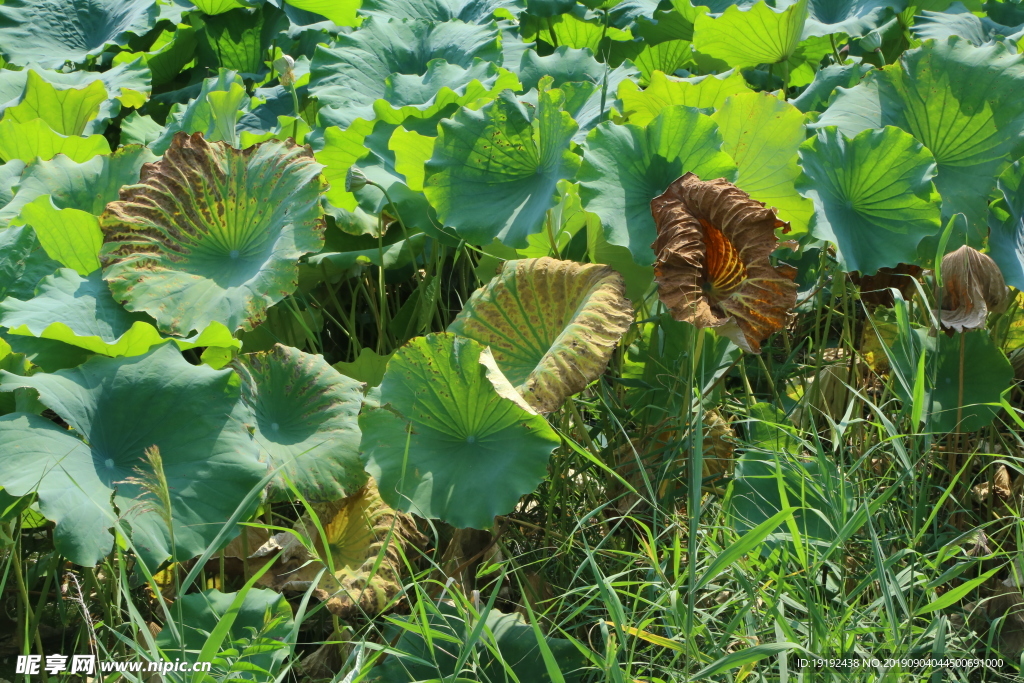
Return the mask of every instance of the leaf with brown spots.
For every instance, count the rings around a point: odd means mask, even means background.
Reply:
[[[115,298],[132,311],[150,313],[164,333],[184,335],[218,321],[232,330],[251,330],[265,317],[267,308],[292,293],[297,286],[297,260],[306,253],[318,251],[323,245],[323,215],[319,197],[326,187],[310,149],[289,142],[270,141],[239,151],[223,143],[206,141],[200,134],[177,133],[162,160],[143,166],[139,183],[121,188],[118,201],[111,202],[100,219],[105,241],[101,253],[105,278]]]
[[[771,334],[784,326],[787,314],[795,306],[797,285],[770,264],[768,258],[778,244],[774,229],[786,225],[777,218],[774,211],[725,180],[702,181],[690,172],[669,186],[665,193],[653,200],[651,206],[659,234],[653,246],[657,256],[655,272],[660,298],[676,320],[688,322],[700,328],[714,328],[748,352],[759,353],[761,343]]]
[[[622,276],[607,266],[544,258],[506,261],[501,272],[484,287],[476,291],[448,330],[490,347],[497,365],[533,409],[543,413],[556,411],[566,398],[580,391],[603,373],[612,354],[633,320],[633,307],[625,297]]]

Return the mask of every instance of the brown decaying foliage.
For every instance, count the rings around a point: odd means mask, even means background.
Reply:
[[[999,268],[992,259],[969,246],[965,245],[944,256],[941,263],[941,275],[943,287],[939,315],[942,325],[951,332],[984,328],[989,312],[997,311],[1007,299],[1009,292]]]
[[[784,326],[788,312],[795,306],[797,287],[791,279],[770,264],[769,256],[779,244],[774,229],[788,225],[778,219],[774,211],[725,180],[702,181],[691,173],[686,173],[650,204],[659,235],[653,245],[656,254],[655,273],[660,297],[675,319],[703,327],[715,328],[748,352],[758,353],[762,342],[771,334]]]

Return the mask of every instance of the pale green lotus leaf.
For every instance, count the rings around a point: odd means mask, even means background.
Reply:
[[[109,98],[102,81],[94,81],[84,88],[57,89],[33,70],[29,70],[25,90],[19,103],[4,110],[2,119],[24,124],[34,119],[42,119],[54,132],[67,136],[100,133],[107,123],[105,119],[97,119],[101,105]]]
[[[969,223],[968,242],[980,247],[987,231],[987,204],[999,174],[1024,152],[1024,99],[1018,95],[1024,90],[1024,58],[1000,44],[975,47],[965,40],[952,38],[945,42],[935,41],[903,54],[898,64],[870,72],[862,83],[851,89],[839,88],[836,98],[814,126],[836,126],[847,136],[888,125],[896,126],[914,135],[934,155],[937,166],[935,183],[943,199],[942,216],[947,220],[956,213],[965,213]]]
[[[20,160],[27,163],[39,158],[46,160],[52,159],[58,154],[63,154],[75,161],[82,162],[87,161],[98,155],[110,155],[110,145],[102,135],[95,134],[87,137],[61,135],[55,132],[41,119],[34,119],[24,123],[18,123],[5,117],[0,123],[0,159],[5,161]]]
[[[542,229],[546,212],[557,202],[557,181],[575,178],[581,160],[569,147],[578,127],[568,113],[561,110],[566,97],[561,89],[538,93],[539,102],[533,118],[509,90],[478,111],[462,109],[453,119],[441,121],[432,159],[427,162],[424,192],[443,225],[452,227],[461,237],[474,244],[486,244],[497,238],[509,246],[525,246],[527,236]]]
[[[319,115],[324,125],[337,125],[347,129],[357,118],[374,119],[373,102],[388,97],[388,80],[394,74],[421,76],[425,74],[432,59],[443,59],[447,64],[469,69],[476,59],[498,63],[502,59],[497,25],[481,26],[455,20],[439,23],[416,20],[386,19],[380,16],[372,16],[364,22],[360,29],[350,34],[341,34],[330,47],[319,46],[313,56],[310,74],[310,87],[321,104]],[[421,105],[427,94],[421,83],[417,96]],[[450,84],[438,83],[439,88]]]
[[[496,11],[503,8],[517,11],[524,7],[524,0],[363,0],[360,13],[400,19],[424,20],[438,22],[457,20],[469,23],[489,23],[494,17]]]
[[[0,326],[8,328],[11,334],[54,340],[106,356],[135,356],[145,354],[151,348],[168,340],[159,334],[146,316],[126,312],[113,298],[98,271],[85,278],[69,269],[62,269],[40,281],[35,296],[24,300],[10,297],[0,303]],[[213,323],[199,334],[187,339],[172,339],[181,350],[202,347],[239,348],[242,344],[221,324]]]
[[[291,500],[295,498],[292,487],[307,501],[334,501],[353,494],[366,484],[367,478],[358,451],[360,436],[357,418],[362,402],[362,384],[339,373],[319,355],[306,354],[292,347],[277,344],[270,351],[243,355],[238,360],[245,382],[243,397],[251,407],[255,430],[254,437],[260,450],[260,457],[275,473],[269,492],[270,500]]]
[[[1024,34],[1024,24],[1013,26],[1006,26],[995,21],[988,17],[981,17],[971,13],[967,8],[958,3],[959,7],[951,7],[946,12],[923,11],[917,16],[911,30],[914,36],[922,41],[934,39],[942,43],[952,36],[957,36],[978,47],[987,44],[991,44],[1009,38],[1014,41],[1019,41]]]
[[[620,29],[613,25],[605,26],[600,16],[577,5],[572,11],[548,18],[535,18],[527,15],[528,21],[521,22],[520,27],[524,40],[531,42],[538,40],[543,41],[553,47],[566,46],[576,49],[586,48],[597,54],[601,51],[603,41],[629,41],[633,38],[629,31]]]
[[[902,11],[908,3],[906,0],[809,0],[808,7],[809,14],[803,37],[814,36],[827,36],[831,34],[844,33],[852,37],[858,37],[879,27],[897,12]]]
[[[206,140],[225,142],[235,147],[239,145],[235,126],[252,105],[240,75],[233,71],[221,70],[217,76],[204,80],[199,95],[186,105],[177,104],[173,106],[162,135],[149,146],[157,154],[165,153],[177,133],[201,133]]]
[[[701,13],[695,20],[694,46],[699,52],[724,61],[731,67],[740,68],[787,61],[797,50],[808,14],[807,0],[801,0],[779,12],[762,1],[747,9],[742,9],[734,5],[727,8],[724,13],[716,17]]]
[[[872,275],[880,268],[919,261],[917,250],[923,239],[937,234],[941,229],[939,198],[932,183],[936,171],[932,154],[910,135],[895,127],[887,126],[878,130],[866,130],[850,139],[834,127],[824,128],[800,146],[799,157],[804,174],[797,183],[797,190],[813,201],[816,221],[811,233],[836,245],[843,270]]]
[[[225,13],[238,8],[248,8],[260,4],[260,0],[195,0],[193,3],[202,13],[213,16]]]
[[[125,45],[130,34],[143,35],[156,24],[159,11],[154,0],[49,0],[43,3],[32,0],[6,0],[0,7],[0,49],[8,60],[21,65],[38,64],[46,68],[60,69],[66,62],[81,63],[89,56],[101,53],[108,44]]]
[[[335,363],[332,367],[342,374],[363,383],[369,388],[378,387],[382,381],[388,363],[393,354],[380,355],[368,348],[364,347],[352,363],[343,362]]]
[[[105,277],[116,300],[123,302],[129,310],[151,314],[163,332],[183,336],[217,321],[234,331],[252,329],[265,317],[267,308],[292,293],[297,285],[297,258],[322,248],[323,223],[320,197],[325,185],[311,151],[288,142],[267,142],[240,152],[220,142],[206,142],[201,136],[178,133],[160,162],[144,166],[139,184],[122,187],[119,201],[110,203],[100,220],[105,243],[101,253]]]
[[[324,16],[337,26],[359,26],[360,18],[357,12],[363,3],[359,0],[286,0],[287,4],[299,9]]]
[[[640,126],[645,126],[666,108],[677,105],[705,109],[719,108],[729,96],[751,92],[750,87],[739,71],[730,71],[724,74],[678,79],[659,72],[652,73],[649,85],[643,90],[632,80],[623,80],[618,87],[618,96],[621,101],[623,116],[630,123]]]
[[[998,181],[998,187],[1003,197],[1002,201],[996,203],[989,220],[990,232],[990,245],[989,256],[998,264],[1007,285],[1024,291],[1024,163],[1017,161],[1006,169],[1001,175]]]
[[[121,105],[128,107],[141,107],[147,100],[151,91],[152,73],[142,58],[134,57],[117,63],[106,71],[93,71],[77,70],[66,73],[60,71],[46,70],[34,67],[17,71],[8,69],[0,69],[0,112],[19,103],[27,85],[29,76],[33,73],[59,89],[83,89],[97,81],[101,82],[111,99],[100,106],[98,119],[105,120],[115,116]]]
[[[800,95],[792,99],[791,103],[804,113],[824,110],[829,103],[832,96],[838,87],[849,88],[854,86],[872,69],[871,65],[861,63],[845,65],[833,64],[822,69],[816,73],[813,80]]]
[[[646,126],[601,124],[588,135],[580,177],[580,195],[587,210],[599,216],[610,244],[629,248],[636,263],[644,267],[655,262],[651,246],[657,235],[649,203],[684,173],[692,172],[705,181],[719,178],[734,179],[737,171],[732,158],[722,149],[723,142],[716,123],[710,118],[687,106],[668,106]]]
[[[546,474],[548,459],[560,440],[544,418],[531,411],[497,368],[489,350],[470,339],[452,334],[434,334],[414,339],[398,350],[389,362],[380,390],[381,407],[364,409],[359,420],[363,435],[360,449],[366,462],[366,469],[378,483],[381,496],[392,507],[425,517],[441,519],[457,527],[489,528],[495,516],[512,511],[520,497],[535,490]]]
[[[652,45],[648,44],[644,47],[633,61],[641,72],[644,83],[649,82],[655,72],[671,74],[682,68],[696,68],[691,42],[683,40],[671,40]]]
[[[544,414],[558,409],[568,397],[580,391],[602,374],[619,342],[632,323],[634,307],[625,297],[622,277],[608,266],[582,263],[545,258],[506,261],[498,276],[473,294],[447,331],[470,338],[490,348],[498,367],[532,408]]]
[[[40,401],[72,427],[69,431],[37,415],[18,413],[0,417],[0,485],[14,496],[38,493],[40,512],[55,523],[54,538],[55,549],[75,564],[92,567],[110,553],[115,540],[109,529],[118,521],[112,503],[120,510],[122,531],[129,533],[139,558],[153,571],[173,552],[179,558],[192,558],[204,552],[259,480],[266,468],[256,460],[257,450],[244,424],[245,412],[234,373],[189,364],[173,345],[163,345],[144,356],[118,359],[95,357],[76,368],[22,378],[2,371],[0,389],[10,391],[25,387],[38,391]],[[159,449],[170,495],[174,549],[157,501],[132,479],[150,472],[143,451],[154,446]]]
[[[48,255],[53,259],[83,275],[87,275],[99,269],[100,265],[98,255],[103,239],[97,218],[87,212],[72,208],[59,209],[53,203],[48,195],[41,195],[23,207],[20,216],[24,221],[34,229],[40,243]]]
[[[755,199],[775,208],[780,219],[790,223],[795,235],[806,232],[814,210],[812,202],[797,193],[794,183],[801,174],[797,159],[797,150],[806,138],[803,114],[795,107],[767,93],[750,93],[731,96],[711,118],[718,124],[723,140],[723,149],[735,160],[738,171],[735,184]]]

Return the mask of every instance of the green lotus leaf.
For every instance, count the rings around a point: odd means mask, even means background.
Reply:
[[[443,603],[426,618],[433,641],[425,640],[421,623],[407,618],[399,618],[385,628],[385,637],[393,646],[393,653],[384,663],[371,669],[367,680],[373,683],[428,683],[442,680],[457,683],[469,679],[456,678],[460,656],[466,654],[459,651],[471,638],[470,634],[482,617],[462,614],[451,604]],[[559,679],[567,683],[579,683],[583,678],[584,658],[569,640],[544,636],[544,651],[538,643],[539,636],[520,614],[506,614],[492,608],[482,618],[485,626],[480,635],[487,644],[479,649],[478,674],[482,680],[501,680],[511,672],[516,680],[534,683],[548,683],[552,681],[549,664],[562,673]]]
[[[259,79],[261,73],[270,71],[265,63],[268,52],[276,42],[278,33],[289,26],[288,18],[279,8],[270,3],[261,3],[257,8],[237,8],[215,16],[192,16],[191,21],[198,30],[195,56],[198,66],[213,69],[225,69],[242,73],[248,78]]]
[[[363,0],[361,13],[399,19],[425,20],[439,22],[457,20],[469,23],[489,23],[498,9],[507,8],[519,9],[523,7],[523,0]]]
[[[545,475],[550,454],[560,441],[545,419],[531,410],[497,368],[489,350],[470,339],[450,334],[434,334],[412,340],[393,355],[380,388],[381,408],[364,410],[359,419],[363,436],[360,448],[368,471],[378,483],[382,498],[392,507],[428,518],[439,518],[457,527],[489,528],[495,516],[511,512],[520,497],[535,490]]]
[[[998,187],[1003,197],[1003,201],[997,203],[989,221],[990,229],[990,246],[989,255],[998,265],[1007,285],[1024,291],[1024,163],[1017,161],[1006,169],[999,178]]]
[[[39,391],[39,400],[71,426],[72,432],[36,415],[17,413],[0,418],[0,484],[14,496],[37,491],[41,513],[56,523],[53,540],[57,551],[78,565],[93,566],[109,553],[115,540],[109,530],[117,518],[111,502],[117,506],[141,559],[154,571],[172,552],[181,559],[198,556],[211,544],[225,522],[259,481],[265,468],[256,458],[257,450],[244,425],[245,414],[234,373],[190,365],[172,345],[163,345],[144,356],[121,359],[94,357],[77,368],[25,378],[1,372],[0,390],[9,391],[24,387]],[[174,544],[154,501],[133,478],[146,471],[145,448],[158,447],[170,494]]]
[[[896,392],[907,407],[913,403],[912,392],[916,382],[920,353],[925,354],[924,403],[926,409],[923,414],[926,429],[937,434],[956,432],[973,432],[989,425],[1000,411],[999,399],[1013,385],[1014,371],[1009,361],[985,330],[957,333],[950,337],[945,335],[930,336],[928,329],[915,328],[901,334],[890,347],[894,369],[898,370],[904,380],[892,383]]]
[[[198,40],[196,28],[185,24],[179,24],[173,30],[163,29],[146,52],[121,52],[114,56],[113,65],[117,65],[139,59],[152,73],[152,86],[159,86],[169,83],[193,61]]]
[[[135,356],[145,354],[151,348],[166,341],[148,321],[147,317],[126,312],[113,298],[98,271],[84,279],[71,269],[62,269],[40,281],[36,296],[23,300],[11,297],[0,303],[0,325],[9,329],[11,334],[31,336],[58,341],[106,356]],[[181,350],[205,346],[240,348],[241,344],[223,325],[214,322],[200,334],[189,339],[174,339]]]
[[[538,258],[506,262],[497,276],[473,294],[447,331],[474,340],[490,348],[498,367],[534,410],[545,413],[557,410],[569,396],[579,392],[602,374],[619,342],[632,323],[633,305],[625,298],[622,276],[606,266]]]
[[[332,367],[344,375],[363,383],[369,388],[378,387],[383,379],[387,364],[393,354],[380,355],[368,348],[363,347],[353,363],[343,362],[335,363]]]
[[[178,133],[183,132],[190,134],[199,133],[209,142],[226,142],[237,148],[236,125],[250,106],[250,99],[247,94],[241,76],[231,71],[221,70],[217,76],[204,80],[199,95],[186,105],[176,104],[172,108],[162,135],[149,146],[157,154],[165,153]]]
[[[655,259],[651,245],[657,235],[649,203],[684,173],[692,172],[702,179],[735,178],[737,166],[723,149],[723,142],[716,123],[710,118],[687,106],[671,106],[663,109],[645,128],[631,124],[616,125],[609,122],[601,124],[588,135],[580,177],[580,194],[585,209],[600,216],[609,243],[629,248],[637,265],[651,265]]]
[[[358,0],[286,0],[287,4],[298,9],[323,16],[337,26],[359,26],[360,20],[357,11],[362,3]]]
[[[55,132],[41,119],[36,119],[23,123],[19,123],[5,117],[0,123],[0,159],[5,161],[20,160],[28,163],[38,158],[46,160],[52,159],[58,154],[63,154],[75,161],[82,162],[87,161],[98,155],[110,155],[110,145],[102,135],[97,134],[86,137],[61,135]]]
[[[319,251],[323,244],[322,212],[318,199],[325,186],[311,151],[288,142],[267,142],[241,152],[222,143],[205,141],[201,135],[177,134],[160,162],[143,166],[140,184],[123,187],[118,201],[110,203],[100,220],[105,242],[100,258],[105,264],[104,276],[117,300],[133,311],[145,311],[155,318],[161,331],[182,336],[218,321],[233,331],[250,330],[264,318],[268,307],[292,293],[297,285],[297,259],[307,253]]]
[[[934,158],[913,136],[889,125],[880,130],[867,130],[850,139],[833,127],[824,129],[801,145],[799,156],[804,174],[796,184],[799,192],[813,201],[816,221],[812,229],[813,235],[836,244],[840,263],[846,271],[857,271],[866,275],[874,274],[879,268],[918,262],[917,249],[923,239],[937,234],[941,228],[939,200],[931,181],[935,173]]]
[[[9,297],[27,299],[32,297],[39,282],[46,276],[54,272],[61,264],[50,259],[39,243],[34,231],[27,225],[0,230],[0,302]]]
[[[520,64],[518,73],[524,88],[528,90],[537,88],[542,78],[549,75],[553,80],[553,85],[557,87],[568,82],[585,82],[600,84],[603,80],[606,67],[595,59],[593,51],[587,48],[575,49],[561,44],[549,55],[541,56],[533,49],[525,52]]]
[[[15,223],[29,221],[23,212],[25,207],[44,195],[48,195],[55,209],[73,209],[97,216],[103,213],[108,203],[117,199],[120,187],[138,182],[142,166],[158,158],[149,150],[137,145],[120,147],[113,155],[96,156],[87,161],[79,163],[64,155],[59,155],[50,160],[37,160],[26,167],[16,185],[17,192],[12,201],[0,211],[0,220],[10,215]]]
[[[569,148],[577,127],[567,112],[562,111],[565,97],[561,89],[538,93],[539,102],[533,119],[509,90],[478,111],[463,109],[453,119],[441,121],[433,157],[427,162],[424,192],[441,221],[472,244],[486,244],[496,238],[511,246],[525,246],[527,235],[541,230],[546,213],[557,201],[557,181],[575,177],[581,161]]]
[[[723,149],[735,160],[738,170],[735,184],[755,199],[777,209],[779,218],[790,223],[796,233],[805,233],[813,213],[813,203],[796,193],[795,182],[801,173],[797,160],[797,150],[806,138],[803,114],[795,107],[767,93],[749,93],[731,97],[710,117],[718,124],[723,140]]]
[[[393,74],[387,78],[385,94],[373,104],[374,116],[382,121],[399,125],[409,117],[426,119],[437,115],[446,107],[453,105],[461,106],[494,100],[501,91],[508,89],[518,91],[522,87],[515,74],[491,63],[475,58],[469,68],[447,63],[442,59],[430,60],[425,75]]]
[[[204,14],[213,16],[225,13],[237,8],[248,8],[260,4],[260,0],[197,0],[192,4]]]
[[[629,123],[644,127],[666,108],[678,105],[704,109],[719,108],[729,96],[751,92],[750,87],[739,71],[731,71],[723,74],[680,79],[656,72],[651,75],[649,85],[642,90],[634,81],[624,80],[618,87],[618,96],[622,103],[623,115]]]
[[[691,43],[684,40],[673,40],[659,43],[653,45],[649,44],[644,47],[633,61],[639,69],[642,75],[644,84],[648,82],[655,72],[666,73],[673,73],[686,67],[695,68],[696,64]]]
[[[107,119],[97,119],[100,112],[100,107],[108,98],[106,90],[101,81],[94,81],[84,88],[58,89],[38,75],[34,70],[29,70],[25,90],[21,100],[17,105],[9,107],[3,113],[4,120],[10,120],[16,123],[25,123],[34,119],[41,119],[53,130],[62,135],[76,135],[99,133],[106,127]]]
[[[0,165],[0,207],[4,207],[0,210],[0,226],[6,227],[6,223],[8,219],[17,213],[9,213],[7,208],[14,199],[17,184],[26,167],[25,163],[19,160],[14,160]]]
[[[791,103],[804,113],[815,111],[821,111],[826,108],[833,94],[838,87],[849,88],[855,86],[872,68],[869,64],[859,64],[841,65],[835,64],[825,67],[816,73],[813,80],[800,95],[792,99]]]
[[[101,83],[109,97],[100,107],[97,119],[104,122],[117,114],[120,106],[140,107],[147,101],[152,88],[152,75],[143,58],[133,58],[116,64],[107,70],[102,72],[78,70],[67,73],[34,68],[17,71],[6,69],[0,70],[0,111],[18,104],[27,88],[29,78],[33,75],[61,90],[89,88],[95,82]]]
[[[87,275],[100,267],[98,255],[103,239],[96,216],[74,208],[58,209],[52,202],[48,195],[42,195],[23,207],[20,216],[25,222],[33,227],[40,242],[47,254],[53,259],[83,275]]]
[[[215,658],[212,670],[213,674],[237,681],[252,680],[265,680],[264,675],[273,678],[291,655],[289,642],[294,624],[292,609],[286,598],[272,589],[250,588],[242,595],[235,593],[223,593],[216,589],[183,595],[175,609],[181,620],[178,628],[163,628],[155,638],[157,646],[169,654],[184,655],[184,661],[195,663],[211,635],[229,614],[234,620],[224,638],[221,650],[233,648],[246,653],[229,675],[223,659]],[[246,666],[258,667],[251,670],[239,670],[241,662]]]
[[[447,64],[469,69],[477,58],[496,63],[502,61],[497,25],[481,26],[455,20],[439,23],[416,20],[402,20],[371,16],[357,32],[340,35],[330,47],[319,46],[313,57],[310,74],[310,87],[322,105],[319,115],[324,124],[348,127],[358,118],[373,120],[373,104],[377,100],[388,96],[388,79],[394,74],[421,76],[427,72],[431,60],[443,59]],[[418,97],[423,100],[425,94],[421,88]]]
[[[727,8],[721,15],[714,18],[707,14],[698,15],[695,22],[694,37],[694,46],[699,52],[725,62],[731,67],[750,67],[762,64],[772,64],[789,60],[797,50],[808,14],[807,0],[801,0],[781,11],[777,11],[762,1],[743,11],[734,5]]]
[[[159,10],[153,0],[52,0],[42,3],[31,0],[6,0],[0,8],[0,49],[8,60],[21,65],[38,64],[47,68],[60,68],[68,61],[78,63],[85,61],[88,56],[97,54],[110,44],[125,45],[131,33],[142,35],[155,26]]]
[[[952,7],[944,12],[924,11],[915,18],[915,24],[910,28],[915,37],[922,41],[934,39],[943,43],[953,36],[957,36],[978,47],[997,42],[1007,37],[1017,42],[1024,34],[1024,25],[1012,26],[1005,26],[987,17],[980,17],[973,14],[960,4],[960,7]]]
[[[852,37],[858,37],[881,26],[890,14],[904,9],[907,0],[810,0],[808,6],[808,18],[803,37],[814,36],[826,36],[836,33],[844,33]]]
[[[606,41],[629,41],[633,38],[629,31],[620,29],[612,25],[606,26],[600,16],[577,5],[569,12],[548,18],[539,18],[526,14],[519,24],[523,39],[530,42],[537,40],[543,41],[552,47],[565,46],[576,49],[588,48],[595,54],[599,54]]]
[[[238,361],[244,369],[247,389],[243,394],[252,409],[255,420],[255,439],[260,449],[260,459],[276,471],[270,490],[270,500],[291,500],[294,496],[288,482],[306,499],[312,501],[333,501],[352,494],[364,486],[367,478],[358,452],[360,436],[357,420],[362,401],[361,384],[338,373],[321,356],[308,354],[278,343],[271,351],[242,356]]]
[[[973,46],[965,40],[952,38],[945,42],[929,42],[920,48],[905,52],[897,65],[870,72],[861,84],[848,90],[840,88],[835,100],[821,116],[816,126],[836,126],[849,137],[866,129],[892,125],[909,132],[931,151],[937,164],[935,183],[943,199],[942,215],[947,220],[956,213],[965,213],[969,223],[968,241],[978,246],[987,230],[987,202],[995,187],[996,178],[1010,162],[1024,152],[1024,99],[1018,96],[1024,89],[1024,56],[1010,53],[1003,45]]]

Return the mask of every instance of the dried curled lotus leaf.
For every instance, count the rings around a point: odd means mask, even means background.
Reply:
[[[634,309],[625,297],[622,277],[608,266],[562,261],[546,257],[506,262],[498,275],[474,294],[448,330],[490,347],[498,367],[534,410],[545,413],[558,409],[565,399],[583,389],[604,371],[614,350],[632,322]]]
[[[388,507],[381,499],[375,483],[371,480],[365,488],[343,500],[312,506],[327,538],[327,551],[317,528],[308,514],[295,524],[295,533],[279,533],[252,554],[251,558],[269,557],[282,549],[281,557],[258,582],[278,590],[304,590],[319,574],[329,551],[334,572],[326,571],[320,579],[316,593],[332,613],[343,618],[359,614],[376,615],[385,610],[400,588],[404,548],[410,545],[422,546],[427,542],[410,516]],[[295,534],[315,541],[316,554],[312,556]]]
[[[101,254],[105,278],[115,298],[132,311],[151,314],[165,333],[184,335],[218,321],[233,331],[252,329],[264,319],[267,308],[292,293],[297,285],[297,260],[306,253],[317,251],[323,246],[323,214],[319,201],[325,185],[311,151],[287,141],[269,141],[240,151],[220,142],[209,142],[198,134],[177,133],[162,160],[143,166],[139,184],[122,187],[119,200],[110,203],[100,219],[105,241]]]
[[[941,272],[944,291],[941,298],[941,310],[938,312],[943,326],[958,331],[981,328],[985,326],[989,312],[1000,307],[1007,299],[1009,292],[999,269],[993,259],[966,245],[942,257]]]
[[[769,263],[768,257],[778,245],[774,228],[785,226],[772,211],[726,180],[702,181],[690,172],[669,186],[665,193],[653,200],[651,206],[659,233],[653,247],[657,256],[655,272],[661,299],[676,320],[688,322],[700,328],[715,328],[745,350],[758,354],[762,341],[785,324],[787,313],[795,306],[797,286]]]

